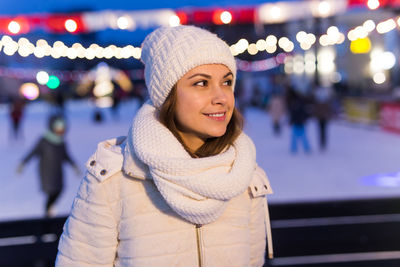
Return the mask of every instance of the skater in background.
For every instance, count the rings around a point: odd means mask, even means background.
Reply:
[[[286,98],[287,105],[292,132],[291,137],[290,151],[297,154],[298,146],[299,139],[305,152],[310,154],[311,150],[306,131],[305,124],[310,115],[310,105],[308,99],[303,95],[299,92],[295,90],[292,86],[289,86],[287,91]]]
[[[327,144],[327,125],[329,121],[333,114],[333,109],[332,105],[333,97],[333,91],[331,87],[327,86],[317,86],[313,93],[313,112],[316,119],[317,119],[318,125],[319,146],[321,151],[326,150]]]
[[[10,111],[9,113],[12,126],[11,129],[12,134],[11,135],[12,138],[17,139],[21,136],[21,132],[20,128],[21,122],[23,116],[25,104],[24,100],[20,98],[15,98],[10,104]]]
[[[273,76],[272,79],[273,85],[270,98],[269,99],[267,108],[272,120],[273,126],[272,124],[273,130],[273,132],[275,136],[279,136],[281,133],[282,126],[281,124],[286,111],[284,94],[285,90],[282,84],[283,82],[281,77],[279,76]]]
[[[81,173],[79,169],[68,153],[66,144],[64,140],[66,129],[66,123],[64,118],[58,115],[54,115],[49,118],[48,129],[33,148],[22,160],[17,169],[17,173],[21,173],[23,171],[24,167],[33,157],[37,157],[39,160],[39,173],[42,191],[47,195],[47,200],[45,206],[45,215],[48,217],[53,215],[53,206],[63,189],[63,163],[66,161],[73,167],[78,176]]]

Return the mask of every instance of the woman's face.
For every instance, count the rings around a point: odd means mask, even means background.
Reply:
[[[232,73],[225,65],[219,64],[208,64],[196,67],[188,72],[177,82],[176,91],[177,100],[176,105],[176,119],[178,131],[185,144],[193,151],[197,150],[204,142],[208,138],[215,137],[219,137],[225,134],[227,126],[232,116],[234,105],[234,97],[232,85],[234,77]]]

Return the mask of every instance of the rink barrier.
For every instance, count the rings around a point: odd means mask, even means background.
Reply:
[[[385,198],[381,199],[349,200],[283,204],[272,204],[270,210],[275,259],[268,261],[265,266],[297,266],[301,267],[310,266],[317,267],[321,266],[338,267],[381,267],[400,266],[400,215],[400,198]]]
[[[266,259],[265,266],[304,267],[308,266],[317,267],[321,266],[338,267],[383,267],[400,266],[400,198],[384,198],[382,199],[372,199],[358,200],[293,203],[270,203],[270,210],[275,259],[271,260]],[[61,234],[66,217],[34,219],[0,222],[0,266],[14,267],[21,266],[27,267],[48,266],[53,266],[57,251],[58,239]]]
[[[54,266],[55,257],[56,257],[58,241],[59,237],[62,232],[62,228],[66,219],[65,217],[60,217],[58,218],[54,218],[34,219],[0,222],[0,266],[15,267],[34,267],[41,266],[45,267],[50,266]]]

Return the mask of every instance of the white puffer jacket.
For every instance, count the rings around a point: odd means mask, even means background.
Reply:
[[[124,143],[122,138],[110,140],[100,143],[96,152],[89,160],[87,165],[88,171],[80,186],[78,194],[74,201],[71,213],[65,224],[63,233],[60,240],[56,266],[134,266],[138,267],[147,266],[220,266],[262,266],[264,262],[266,229],[269,230],[269,223],[266,194],[272,193],[268,180],[263,170],[258,167],[248,191],[230,200],[226,209],[216,222],[205,225],[194,225],[180,218],[167,204],[148,175],[146,167],[139,160],[124,164],[123,155]]]

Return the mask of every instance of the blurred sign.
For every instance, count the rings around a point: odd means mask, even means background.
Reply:
[[[357,98],[345,98],[343,104],[345,116],[347,120],[354,122],[358,122],[368,124],[372,124],[378,122],[378,105],[377,101],[371,99]]]
[[[392,131],[399,133],[400,133],[400,103],[384,103],[381,105],[380,114],[380,123],[381,127],[387,130]]]

